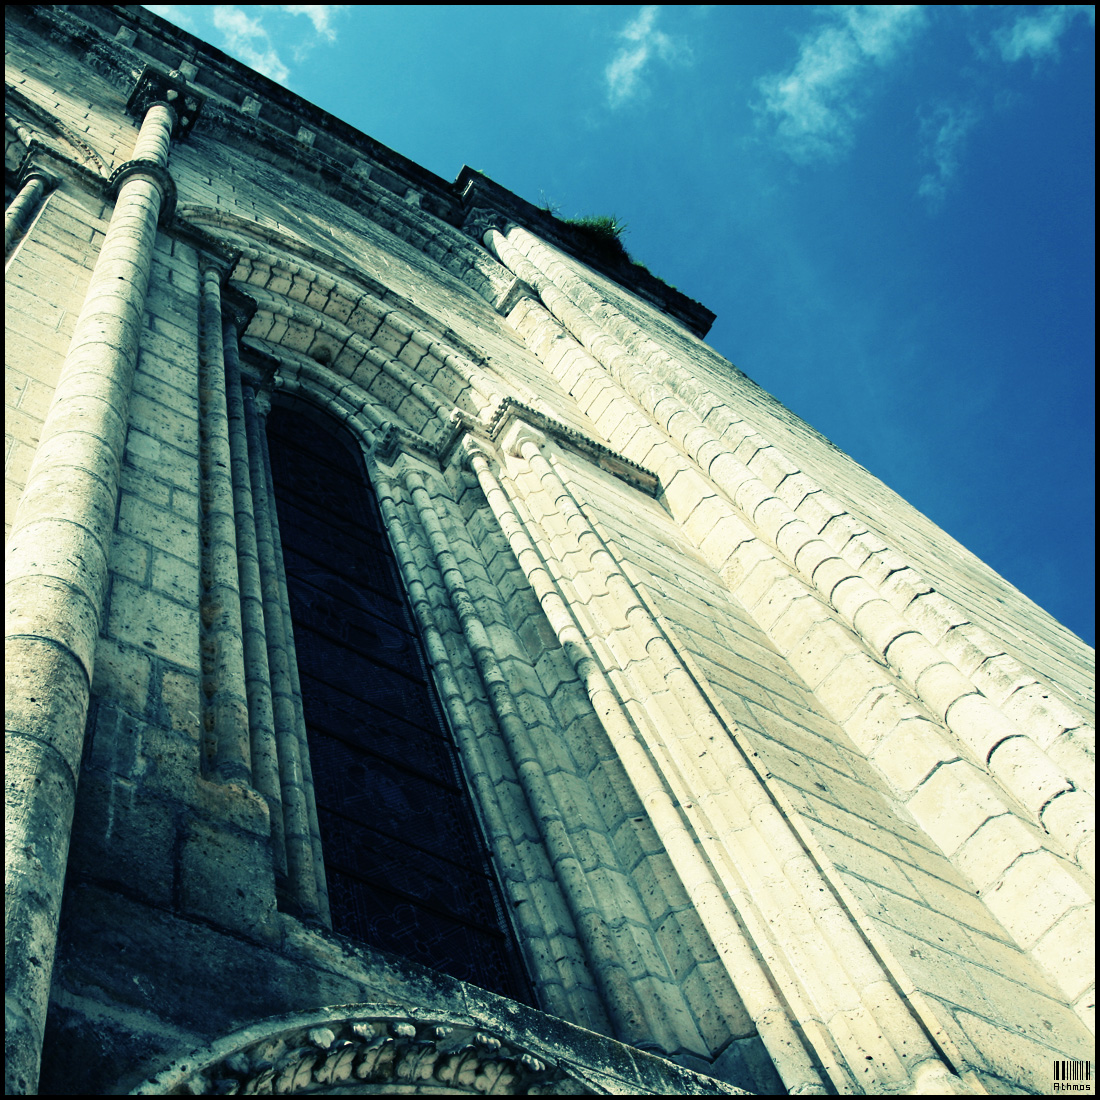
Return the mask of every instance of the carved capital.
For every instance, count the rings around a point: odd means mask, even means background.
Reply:
[[[474,207],[469,210],[462,224],[462,230],[481,245],[486,232],[490,229],[502,229],[506,223],[505,218],[495,210],[481,207]]]
[[[530,298],[536,302],[542,304],[538,294],[529,284],[516,276],[495,303],[494,307],[500,315],[507,316],[518,302],[525,297]]]
[[[224,322],[236,331],[238,338],[242,336],[258,307],[255,300],[242,292],[230,283],[223,290],[222,301]]]
[[[48,171],[40,164],[29,158],[25,160],[18,182],[17,191],[36,180],[41,181],[47,191],[52,190],[58,186],[60,181],[58,176]]]
[[[518,457],[523,457],[522,452],[525,444],[531,443],[540,450],[547,442],[547,436],[533,427],[525,421],[518,419],[513,419],[500,438],[500,446],[505,453]]]
[[[127,112],[140,121],[154,104],[160,103],[170,108],[175,116],[172,137],[182,141],[191,130],[206,99],[188,87],[186,81],[178,70],[165,74],[147,65],[139,76],[127,105]]]

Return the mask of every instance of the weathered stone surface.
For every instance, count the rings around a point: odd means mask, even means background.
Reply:
[[[34,6],[8,9],[9,180],[16,195],[8,242],[8,775],[9,1092],[67,1092],[452,1090],[544,1093],[953,1092],[1047,1090],[1052,1058],[1088,1058],[1092,971],[1091,651],[700,341],[710,314],[650,276],[608,267],[568,228],[475,172],[449,184],[137,7]],[[316,566],[290,560],[264,424],[274,403],[324,427],[370,484],[405,606],[385,605],[415,635],[455,761],[446,783],[468,794],[502,911],[481,916],[517,949],[532,1004],[489,992],[331,929],[330,880],[345,860],[318,813],[318,687],[303,670],[299,578]],[[419,835],[399,835],[382,922],[409,922],[424,866],[444,866]],[[349,652],[387,651],[390,623],[364,630],[362,595],[324,590],[329,627]],[[377,748],[419,703],[392,712],[326,714],[326,736],[368,726]],[[348,558],[344,515],[313,523],[320,558]],[[426,761],[406,751],[387,790],[409,804]],[[378,569],[379,547],[342,571]]]

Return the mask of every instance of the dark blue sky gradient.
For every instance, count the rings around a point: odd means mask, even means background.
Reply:
[[[814,7],[314,7],[312,19],[284,8],[188,6],[157,11],[448,180],[466,163],[531,201],[555,203],[563,216],[613,213],[629,224],[624,244],[657,275],[719,314],[708,341],[759,383],[1087,641],[1095,639],[1094,536],[1094,26],[1087,11],[1046,8],[825,9]]]

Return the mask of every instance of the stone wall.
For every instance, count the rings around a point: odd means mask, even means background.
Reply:
[[[452,186],[140,8],[36,6],[8,15],[8,828],[9,1092],[48,1091],[200,1091],[278,1079],[284,1092],[399,1083],[536,1091],[1048,1092],[1054,1059],[1088,1057],[1092,1009],[1091,650],[702,342],[709,313],[652,278],[587,263],[576,235],[491,182],[466,172]],[[300,411],[349,439],[377,500],[538,1006],[525,1006],[332,933],[309,759],[309,698],[300,685],[263,420],[274,403]]]

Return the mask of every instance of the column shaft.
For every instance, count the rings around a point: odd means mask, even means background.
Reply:
[[[471,442],[465,451],[493,513],[585,689],[654,825],[678,874],[684,883],[780,1075],[792,1092],[821,1093],[827,1087],[790,1021],[787,1012],[759,958],[726,905],[706,863],[683,824],[673,802],[620,705],[616,691],[593,655],[508,497],[480,450]]]
[[[651,1030],[643,1006],[618,955],[613,936],[597,906],[577,858],[564,832],[547,825],[560,817],[548,780],[493,650],[483,623],[480,619],[423,480],[417,472],[407,470],[403,481],[427,536],[442,579],[514,763],[518,777],[537,821],[543,829],[543,839],[566,897],[594,977],[599,981],[604,1000],[618,1036],[628,1043],[648,1040]]]
[[[269,805],[274,870],[278,889],[285,890],[287,874],[286,852],[273,711],[256,528],[249,464],[249,450],[237,342],[237,331],[231,323],[225,323],[224,348],[227,405],[234,495],[246,687],[249,718],[251,760],[255,785]]]
[[[8,542],[6,594],[6,761],[7,829],[5,871],[8,1050],[6,1081],[8,1093],[32,1093],[36,1090],[63,885],[96,646],[108,580],[108,563],[133,378],[163,194],[157,178],[136,173],[123,181],[46,420]],[[159,103],[148,110],[136,144],[135,157],[165,169],[174,113]]]
[[[274,502],[274,485],[266,433],[261,438],[263,463],[271,502],[269,512],[272,534],[273,556],[277,579],[284,634],[284,641],[301,767],[303,796],[317,897],[317,913],[323,923],[331,927],[331,917],[312,770],[292,621],[277,511]]]
[[[33,219],[47,188],[47,177],[41,173],[35,173],[25,180],[5,213],[5,257],[9,256]]]
[[[225,377],[221,300],[218,269],[211,265],[202,272],[200,319],[200,464],[202,520],[202,662],[205,705],[204,726],[213,743],[213,774],[219,781],[251,784],[248,705],[246,694],[234,498]]]
[[[265,441],[254,389],[246,385],[243,391],[252,491],[256,522],[258,559],[263,597],[263,610],[271,685],[287,865],[289,899],[302,915],[315,919],[320,913],[314,863],[314,853],[302,771],[301,748],[286,641],[286,630],[276,554],[278,548],[273,523],[274,501],[269,486],[265,460]]]

